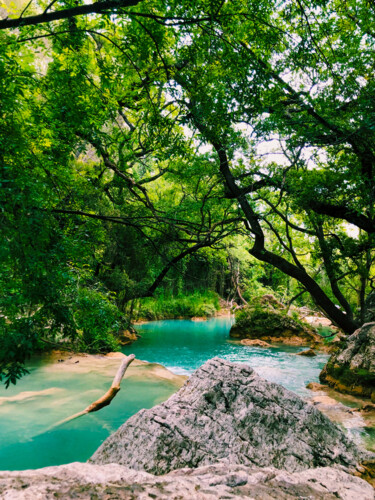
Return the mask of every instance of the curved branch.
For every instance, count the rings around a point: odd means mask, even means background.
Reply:
[[[20,17],[15,19],[5,19],[0,21],[0,30],[11,28],[16,28],[24,26],[37,25],[63,19],[68,19],[80,15],[85,15],[93,13],[100,13],[121,8],[135,6],[143,0],[107,0],[105,1],[99,2],[51,12],[44,12],[40,14],[24,18]]]

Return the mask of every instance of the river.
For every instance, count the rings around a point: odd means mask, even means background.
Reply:
[[[49,429],[57,422],[83,409],[106,391],[120,360],[88,357],[66,359],[60,362],[37,358],[27,365],[31,373],[7,390],[2,386],[0,390],[0,469],[7,470],[34,468],[71,462],[87,460],[104,439],[118,428],[123,422],[142,408],[148,408],[168,398],[182,383],[181,377],[169,378],[168,372],[154,369],[154,365],[131,366],[122,385],[122,389],[110,405],[98,412],[83,417],[57,428]],[[233,319],[226,317],[211,319],[207,321],[175,320],[150,322],[137,327],[143,338],[124,349],[125,354],[134,353],[138,359],[160,364],[177,374],[188,375],[208,359],[217,356],[231,361],[249,364],[263,377],[283,385],[303,397],[312,395],[305,387],[308,382],[317,381],[319,373],[328,357],[322,353],[312,359],[294,355],[302,348],[285,346],[266,348],[248,347],[230,339],[228,335]]]

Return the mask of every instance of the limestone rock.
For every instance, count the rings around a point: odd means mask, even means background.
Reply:
[[[133,327],[129,327],[131,328],[125,330],[121,330],[119,333],[119,341],[121,345],[127,345],[131,344],[136,341],[140,338],[140,336]]]
[[[303,318],[305,322],[315,327],[329,327],[333,329],[335,329],[336,328],[328,318],[322,316],[316,315],[308,315]]]
[[[153,498],[160,500],[211,500],[222,499],[233,500],[246,499],[263,500],[267,499],[288,500],[306,498],[318,500],[354,500],[374,500],[374,490],[368,483],[341,470],[330,468],[321,468],[291,473],[270,468],[260,469],[237,465],[216,464],[195,469],[182,469],[163,476],[156,476],[143,472],[138,472],[117,464],[101,465],[74,463],[65,465],[36,470],[20,471],[0,471],[0,497],[9,500],[53,500],[57,498],[66,499],[104,499],[149,500]]]
[[[328,386],[323,384],[320,384],[315,382],[311,382],[306,385],[307,390],[308,389],[309,389],[313,391],[321,391],[328,388]]]
[[[343,348],[333,354],[320,374],[320,381],[328,385],[341,392],[353,394],[363,397],[369,397],[375,404],[375,322],[364,325],[353,333],[347,340]]]
[[[257,375],[250,367],[214,358],[206,363],[195,372],[180,390],[165,402],[149,410],[143,410],[132,417],[101,445],[91,459],[95,464],[117,463],[155,474],[164,474],[183,467],[197,467],[223,461],[229,464],[241,464],[252,467],[274,467],[292,472],[314,467],[340,465],[354,471],[360,463],[371,455],[359,449],[342,431],[317,409],[280,385],[266,381]]]

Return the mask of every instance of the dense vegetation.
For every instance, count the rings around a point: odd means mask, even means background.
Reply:
[[[210,290],[232,300],[245,301],[269,288],[286,302],[304,296],[349,334],[364,321],[366,296],[373,290],[375,165],[374,76],[375,8],[365,0],[268,1],[105,0],[90,4],[81,0],[36,0],[2,5],[0,27],[0,69],[1,259],[0,376],[8,383],[23,374],[23,362],[32,351],[68,339],[81,349],[110,350],[116,347],[116,335],[129,324],[136,302],[158,293],[171,296]]]

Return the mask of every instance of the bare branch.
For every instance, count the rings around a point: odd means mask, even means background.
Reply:
[[[117,372],[116,373],[110,388],[102,397],[92,403],[88,406],[82,411],[75,414],[59,422],[52,426],[49,430],[56,427],[76,419],[84,415],[89,413],[98,411],[104,407],[109,405],[116,395],[120,390],[120,385],[123,378],[128,367],[132,362],[135,358],[134,353],[124,358]]]

